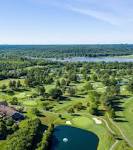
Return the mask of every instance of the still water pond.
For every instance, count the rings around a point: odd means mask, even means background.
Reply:
[[[54,131],[52,139],[52,145],[50,150],[90,150],[88,149],[93,150],[97,150],[98,145],[99,141],[98,136],[91,132],[88,132],[88,131],[73,127],[67,126],[57,126]]]
[[[133,62],[133,58],[129,58],[123,57],[124,58],[120,57],[74,57],[70,58],[59,59],[53,58],[48,58],[47,60],[57,61],[66,62],[103,62],[101,61],[108,62]]]

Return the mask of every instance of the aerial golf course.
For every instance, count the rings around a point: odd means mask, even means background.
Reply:
[[[29,50],[22,49],[20,58],[20,51],[11,50],[7,48],[8,52],[1,51],[0,56],[1,57],[0,66],[0,105],[10,111],[13,109],[26,117],[22,120],[17,120],[12,119],[12,116],[0,109],[1,114],[0,131],[0,147],[4,150],[15,150],[27,149],[40,150],[53,150],[60,149],[64,144],[62,140],[65,138],[68,146],[76,146],[74,140],[72,145],[69,145],[69,142],[79,136],[80,138],[80,132],[84,132],[90,134],[96,138],[96,149],[101,150],[132,150],[133,148],[133,102],[133,62],[70,62],[54,61],[45,59],[45,50],[43,56],[43,60],[40,56],[41,51],[36,52],[37,58],[34,58],[35,52],[31,55],[31,50]],[[68,135],[68,139],[64,134],[69,133],[69,130],[72,130],[73,135]],[[111,58],[113,54],[113,50],[110,50]],[[56,131],[56,129],[61,130],[61,133]],[[57,140],[55,146],[52,144]],[[68,133],[64,131],[68,129]],[[49,53],[53,53],[50,50]],[[55,140],[55,136],[57,136]]]

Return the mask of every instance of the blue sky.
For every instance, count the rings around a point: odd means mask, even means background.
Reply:
[[[0,3],[0,44],[76,44],[107,43],[133,43],[133,0],[2,0]]]

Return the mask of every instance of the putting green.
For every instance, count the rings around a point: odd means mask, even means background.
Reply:
[[[88,118],[89,117],[77,117],[73,119],[71,120],[73,121],[71,121],[73,125],[78,126],[78,127],[88,129],[89,126],[93,124],[93,120]]]

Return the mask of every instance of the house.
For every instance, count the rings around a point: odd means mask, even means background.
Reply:
[[[25,117],[22,113],[18,112],[15,108],[11,107],[1,104],[0,105],[0,116],[5,117],[3,116],[7,117],[11,117],[16,121],[23,120]]]

